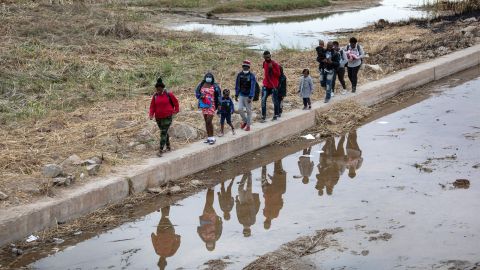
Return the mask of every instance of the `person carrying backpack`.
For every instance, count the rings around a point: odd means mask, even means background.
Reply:
[[[340,55],[333,49],[333,45],[332,41],[327,43],[327,48],[325,52],[325,54],[326,58],[324,59],[325,67],[324,71],[325,75],[325,84],[326,92],[325,103],[328,103],[330,100],[334,95],[332,91],[333,91],[333,83],[335,79],[335,77],[336,71],[339,66],[340,59]]]
[[[178,101],[174,94],[166,90],[162,78],[158,78],[158,79],[155,85],[156,91],[152,98],[150,105],[149,113],[149,117],[152,121],[154,117],[156,121],[161,133],[160,143],[160,147],[157,154],[160,158],[164,151],[165,145],[167,151],[171,151],[171,145],[169,139],[168,130],[172,123],[173,115],[178,113],[180,109]]]
[[[274,108],[274,115],[272,121],[278,120],[279,108],[278,91],[280,75],[281,75],[280,69],[280,65],[276,62],[272,60],[271,53],[268,51],[264,51],[263,55],[264,59],[263,65],[264,75],[263,85],[262,92],[262,117],[261,122],[266,122],[266,117],[267,107],[266,103],[269,96],[272,95],[272,97]]]
[[[214,77],[212,73],[206,73],[203,80],[199,84],[196,88],[195,93],[196,97],[198,100],[198,105],[201,110],[204,117],[206,128],[208,138],[204,142],[211,145],[215,144],[216,140],[214,136],[214,132],[213,119],[215,112],[218,107],[221,93],[221,90],[219,86],[215,81]]]
[[[254,99],[257,85],[255,74],[250,71],[251,62],[248,60],[244,60],[242,64],[242,71],[237,74],[236,82],[235,87],[235,99],[238,103],[238,110],[242,119],[241,129],[243,129],[250,132],[252,119],[251,120],[252,112],[252,100]],[[246,109],[246,114],[244,113]]]
[[[355,37],[352,37],[349,44],[346,48],[346,52],[348,60],[347,69],[349,79],[352,85],[352,93],[356,93],[356,89],[358,80],[358,73],[363,61],[365,54],[362,46],[360,45]]]
[[[318,45],[315,49],[317,54],[317,58],[316,59],[319,64],[320,82],[321,87],[326,87],[326,75],[324,71],[325,69],[325,63],[324,61],[326,57],[325,52],[326,54],[325,44],[323,40],[319,40],[319,47]]]
[[[345,75],[345,66],[347,65],[348,61],[347,56],[345,50],[341,49],[340,48],[338,41],[334,41],[333,43],[334,47],[334,50],[338,52],[340,56],[340,63],[338,68],[336,74],[341,85],[343,89],[341,93],[344,95],[347,93],[346,89],[346,85],[344,77]],[[333,85],[332,88],[335,89],[336,79],[333,81]]]
[[[286,96],[287,92],[287,78],[285,74],[284,73],[283,68],[284,67],[280,66],[280,71],[281,73],[279,81],[278,97],[279,105],[279,112],[278,117],[282,117],[281,116],[283,112],[283,101]]]

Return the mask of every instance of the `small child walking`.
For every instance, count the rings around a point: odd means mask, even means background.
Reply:
[[[310,97],[312,94],[314,87],[313,81],[310,75],[309,74],[309,69],[304,69],[302,73],[303,75],[300,79],[299,84],[299,88],[298,92],[303,99],[303,103],[304,105],[303,110],[311,109],[311,102]]]
[[[233,112],[234,112],[234,104],[231,98],[230,97],[230,91],[229,89],[225,89],[224,88],[222,97],[220,100],[220,105],[218,110],[218,114],[220,114],[221,118],[220,122],[221,126],[221,132],[219,136],[220,137],[224,136],[224,128],[225,120],[232,130],[232,134],[235,135],[235,131],[231,121],[231,117]]]

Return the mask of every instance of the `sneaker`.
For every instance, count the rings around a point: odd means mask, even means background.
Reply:
[[[276,117],[281,118],[281,113]]]
[[[266,119],[265,118],[261,118],[260,123],[265,123],[266,121]]]
[[[235,135],[236,134],[234,129],[232,129],[232,135]]]
[[[356,91],[356,87],[352,87],[352,93],[355,93]]]
[[[163,150],[159,150],[157,153],[158,158],[159,157],[162,157],[163,155]]]
[[[302,110],[306,110],[307,108],[307,106],[304,106]]]
[[[308,109],[310,110],[311,109],[311,105],[307,107],[309,108]]]
[[[214,139],[212,140],[210,140],[209,143],[211,145],[215,144],[216,140]]]
[[[335,97],[334,96],[334,92],[331,92],[331,98]]]
[[[246,125],[246,126],[244,130],[246,131],[250,131],[250,125]]]
[[[330,100],[331,99],[325,99],[324,103],[328,103]]]
[[[210,143],[210,139],[208,137],[204,142],[204,143],[208,143],[206,144]]]
[[[341,94],[344,95],[348,94],[347,93],[346,89],[345,89],[343,90],[342,90]]]
[[[242,123],[240,127],[242,129],[246,128],[244,127],[247,126],[247,123],[243,122]]]
[[[217,136],[222,137],[224,136],[224,133],[222,132]]]
[[[278,116],[274,116],[272,119],[272,121],[276,121],[278,118]]]
[[[166,151],[172,151],[172,150],[171,146],[166,146]]]

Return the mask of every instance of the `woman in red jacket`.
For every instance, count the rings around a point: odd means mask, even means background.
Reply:
[[[177,99],[173,93],[166,91],[165,85],[160,77],[155,85],[156,91],[157,92],[153,95],[150,106],[149,116],[151,120],[155,117],[155,119],[160,130],[161,134],[159,151],[157,155],[161,157],[164,151],[164,147],[166,146],[166,150],[170,151],[171,149],[168,132],[169,127],[172,123],[172,115],[179,113],[179,104]]]

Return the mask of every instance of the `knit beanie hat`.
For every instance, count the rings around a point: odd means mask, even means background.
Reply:
[[[156,83],[155,86],[156,87],[160,87],[165,88],[165,84],[163,82],[162,78],[158,78]]]

